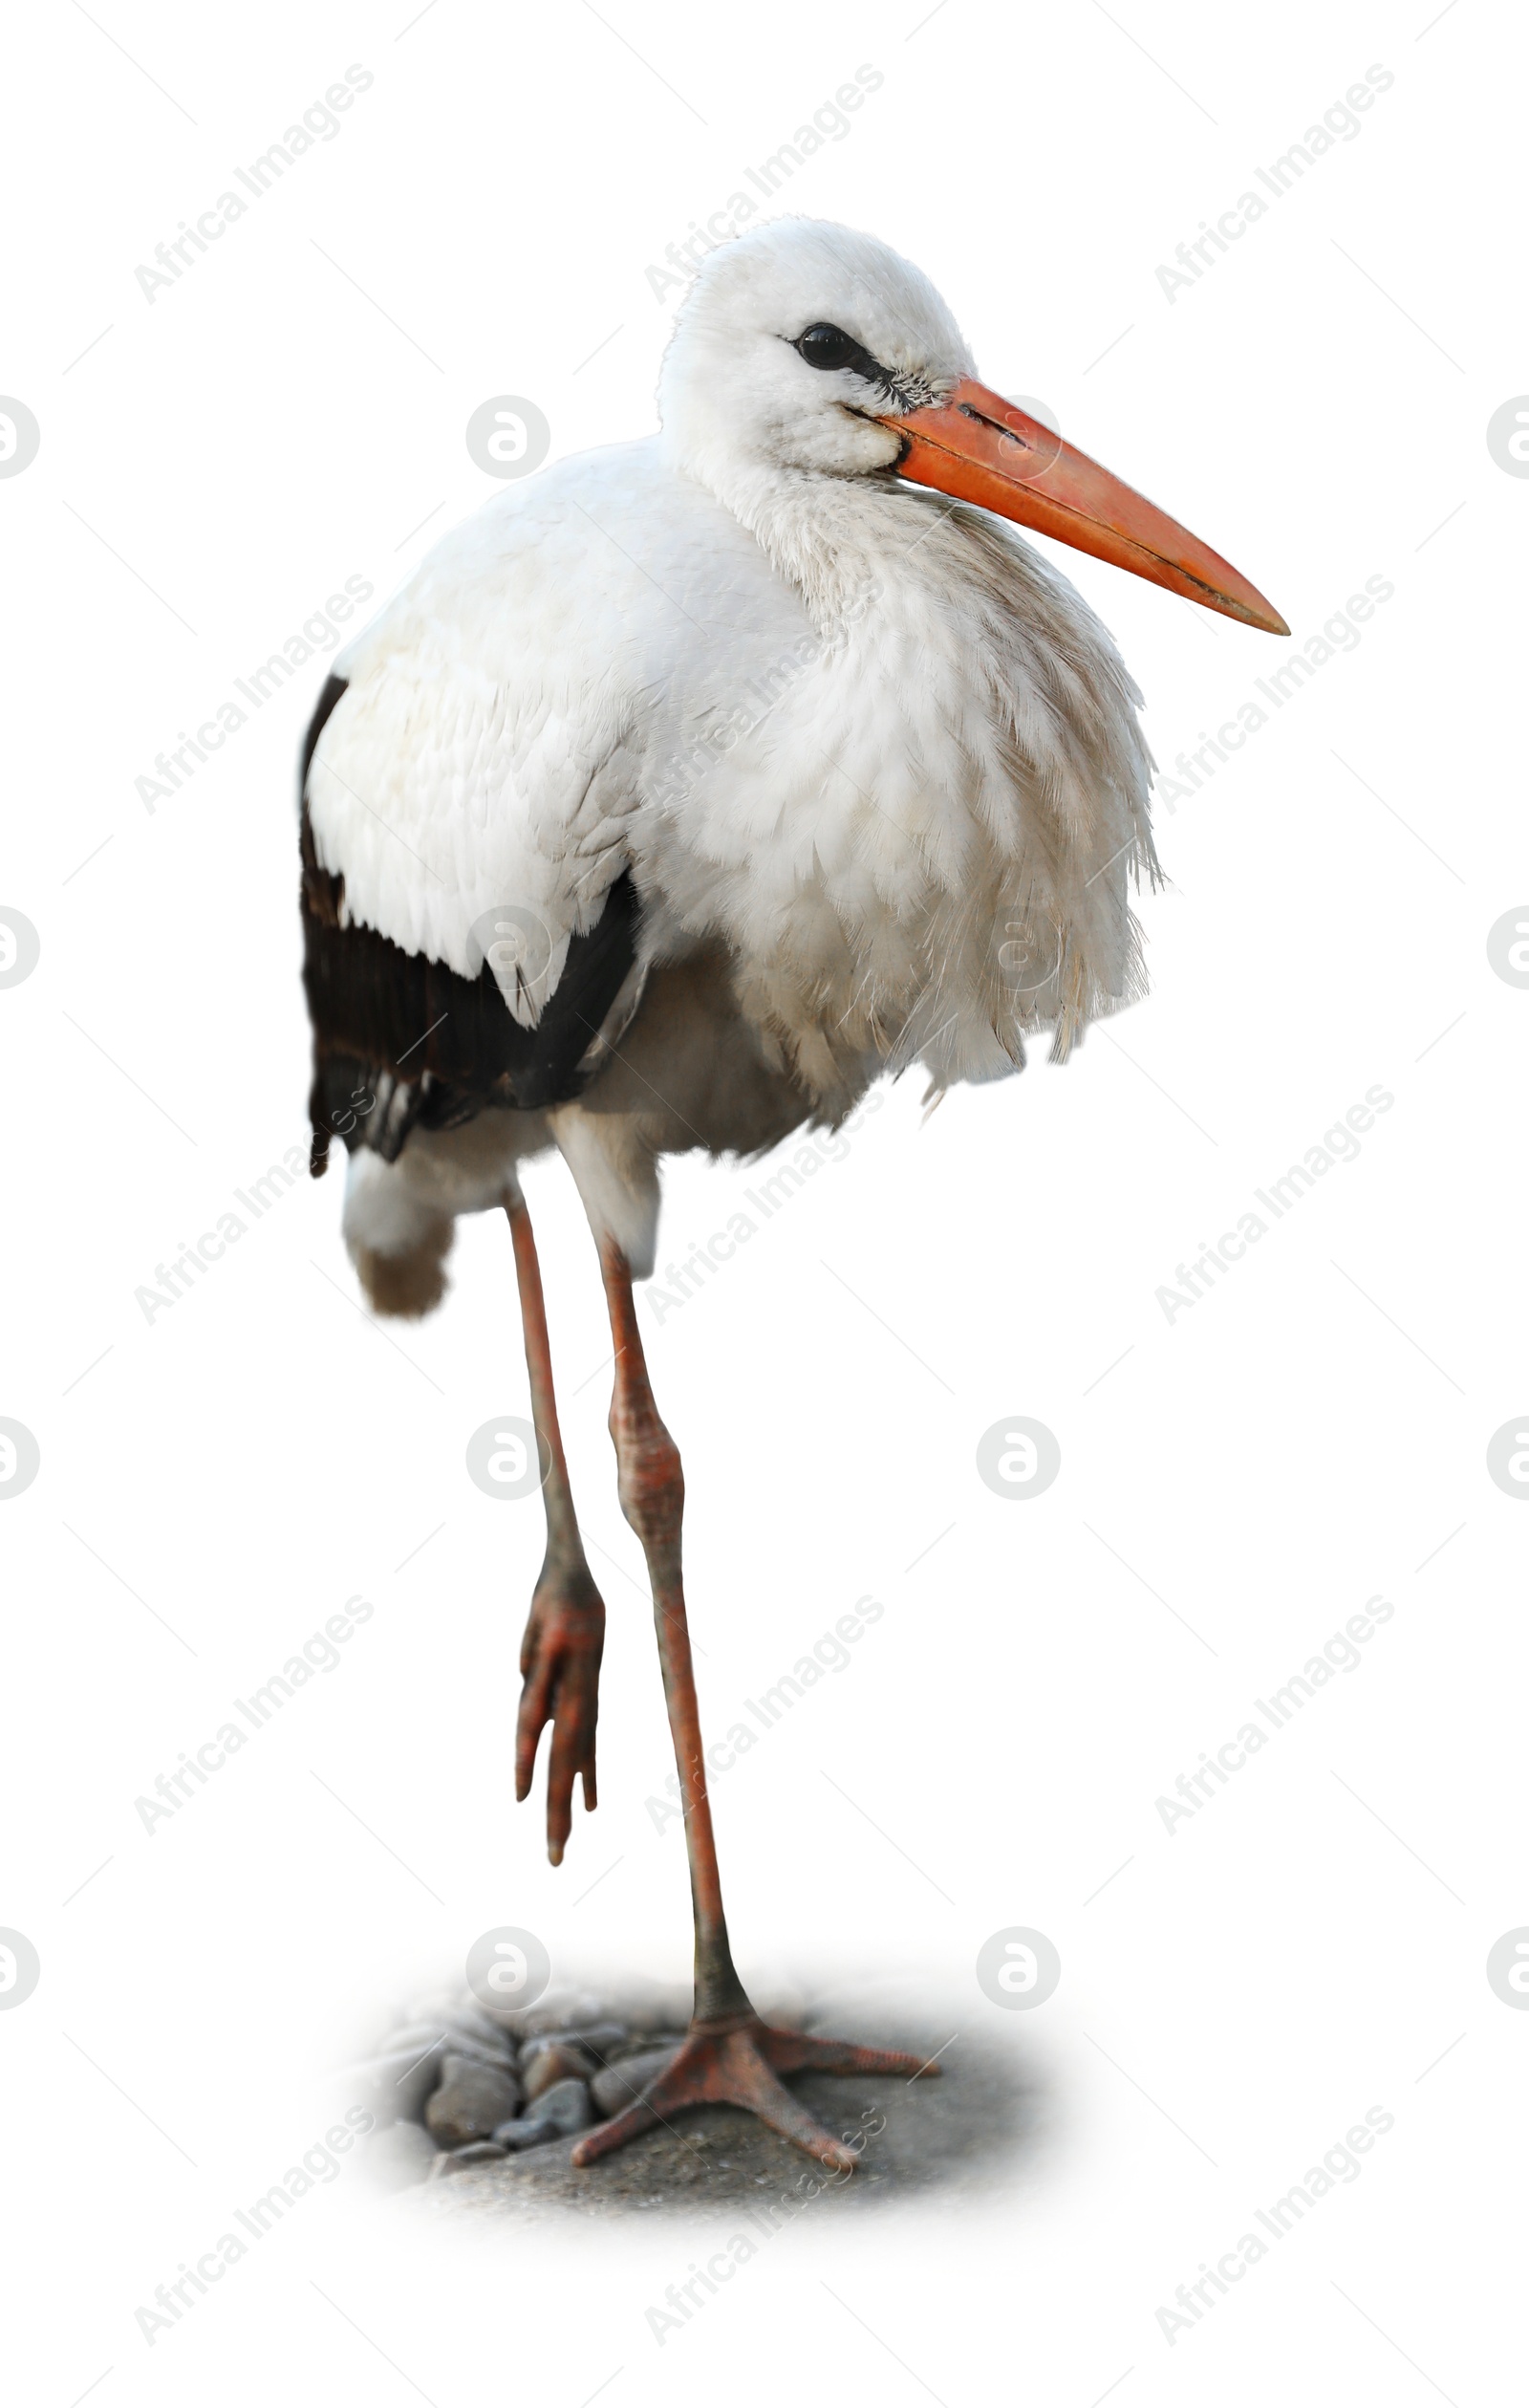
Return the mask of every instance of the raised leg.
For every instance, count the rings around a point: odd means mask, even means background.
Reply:
[[[506,1204],[514,1247],[534,1428],[546,1472],[543,1486],[548,1543],[522,1644],[520,1666],[524,1682],[518,1716],[515,1768],[517,1801],[529,1793],[540,1735],[549,1720],[553,1725],[548,1770],[547,1829],[549,1860],[559,1865],[571,1832],[573,1781],[581,1773],[587,1812],[596,1808],[595,1733],[606,1611],[587,1562],[575,1515],[557,1414],[542,1284],[530,1219],[519,1194]]]
[[[914,2075],[932,2069],[905,2052],[872,2050],[768,2028],[756,2014],[733,1965],[722,1906],[682,1584],[681,1531],[684,1486],[678,1452],[657,1412],[647,1372],[627,1263],[618,1248],[609,1243],[600,1250],[615,1355],[615,1378],[611,1415],[622,1508],[644,1547],[652,1586],[660,1664],[684,1807],[696,1940],[694,2013],[686,2039],[657,2079],[626,2110],[575,2143],[572,2162],[585,2166],[680,2108],[719,2102],[743,2106],[833,2170],[849,2170],[858,2152],[832,2137],[784,2086],[779,2074],[799,2070]]]

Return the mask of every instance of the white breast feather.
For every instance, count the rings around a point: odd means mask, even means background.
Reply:
[[[436,549],[401,594],[334,664],[350,685],[320,739],[309,793],[320,862],[344,874],[347,914],[471,977],[484,960],[473,924],[506,903],[545,924],[546,962],[507,1002],[528,1026],[554,987],[571,936],[593,923],[610,881],[631,863],[645,900],[650,959],[721,935],[735,950],[743,1006],[831,1108],[878,1062],[924,1061],[937,1084],[1001,1074],[1023,1060],[1022,1032],[1047,1024],[1062,1053],[1088,1021],[1140,990],[1139,943],[1126,901],[1129,876],[1152,866],[1146,807],[1151,767],[1136,723],[1137,696],[1109,637],[1066,580],[997,522],[909,487],[776,476],[745,524],[674,466],[657,440],[576,460],[500,497]]]

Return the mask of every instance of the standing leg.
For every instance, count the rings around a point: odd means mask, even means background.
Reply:
[[[644,1548],[653,1594],[659,1660],[683,1801],[695,1925],[695,2017],[710,2024],[751,2009],[730,1957],[712,1825],[681,1574],[681,1530],[684,1486],[678,1450],[659,1417],[648,1378],[627,1265],[616,1247],[607,1246],[601,1256],[615,1353],[615,1376],[610,1424],[617,1457],[619,1502]]]
[[[928,2070],[917,2057],[774,2029],[757,2017],[733,1965],[722,1906],[681,1576],[682,1472],[678,1449],[658,1415],[649,1381],[626,1259],[609,1241],[600,1251],[615,1355],[615,1378],[611,1416],[622,1508],[644,1547],[653,1593],[659,1659],[684,1807],[696,1940],[695,2005],[689,2033],[666,2069],[629,2108],[575,2143],[573,2163],[588,2164],[681,2107],[714,2102],[742,2105],[833,2170],[849,2171],[858,2153],[825,2130],[783,2085],[778,2073],[798,2070],[914,2074]]]
[[[516,1797],[523,1802],[530,1790],[540,1734],[549,1720],[554,1725],[549,1764],[547,1829],[549,1860],[559,1865],[571,1830],[574,1776],[582,1774],[586,1811],[596,1809],[595,1731],[606,1610],[587,1563],[574,1509],[556,1409],[543,1291],[531,1224],[524,1201],[518,1194],[506,1204],[514,1247],[534,1429],[545,1472],[543,1490],[547,1526],[547,1548],[523,1640],[520,1663],[523,1682],[516,1739]]]

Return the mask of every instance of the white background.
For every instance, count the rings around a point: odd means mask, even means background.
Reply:
[[[9,2142],[8,2392],[32,2403],[363,2398],[383,2402],[775,2397],[785,2387],[940,2401],[1500,2400],[1512,2371],[1528,2024],[1486,1985],[1488,1946],[1524,1921],[1520,1515],[1485,1471],[1488,1439],[1525,1405],[1518,1099],[1527,995],[1492,973],[1485,933],[1528,892],[1518,748],[1509,748],[1526,485],[1488,455],[1487,420],[1529,383],[1520,304],[1521,65],[1504,9],[1095,5],[670,7],[276,6],[252,14],[103,1],[34,11],[12,26],[3,111],[10,288],[0,384],[37,415],[38,458],[3,483],[6,890],[41,931],[40,967],[1,995],[12,1215],[2,1411],[36,1433],[42,1473],[5,1508],[4,1922],[36,1943],[43,1980],[0,2028]],[[639,1556],[613,1494],[602,1310],[587,1229],[560,1169],[531,1174],[578,1496],[609,1605],[600,1807],[555,1875],[509,1786],[517,1642],[541,1545],[539,1509],[483,1498],[463,1469],[468,1434],[527,1401],[506,1230],[464,1226],[448,1306],[423,1327],[368,1328],[338,1237],[340,1180],[300,1184],[152,1326],[133,1293],[306,1131],[291,764],[324,665],[317,660],[151,816],[134,783],[353,574],[388,593],[441,531],[488,496],[462,429],[488,395],[534,398],[561,454],[646,432],[670,317],[644,272],[865,62],[885,84],[790,184],[791,206],[872,229],[920,263],[949,297],[990,383],[1047,401],[1066,433],[1224,551],[1287,615],[1279,643],[1067,553],[1144,688],[1158,759],[1192,748],[1373,575],[1395,595],[1204,790],[1159,817],[1170,892],[1145,903],[1152,996],[1059,1068],[949,1098],[924,1129],[912,1079],[701,1296],[647,1329],[659,1399],[685,1453],[691,1609],[714,1728],[871,1590],[885,1619],[716,1794],[742,1968],[945,2001],[958,2028],[1019,2040],[1053,2133],[994,2202],[955,2214],[807,2220],[660,2351],[644,2318],[700,2238],[676,2224],[552,2224],[475,2246],[377,2206],[348,2172],[149,2349],[134,2315],[323,2129],[313,2073],[493,1923],[526,1923],[591,1975],[684,1973],[689,1925],[679,1842],[645,1811],[669,1762]],[[150,1838],[132,1803],[355,1591],[377,1607],[343,1660]],[[1155,2313],[1375,2103],[1396,2118],[1362,2172],[1172,2348]],[[1347,1674],[1171,1837],[1153,1805],[1378,1591],[1396,1610]],[[376,79],[326,141],[151,305],[133,273],[355,60]],[[1212,1293],[1169,1322],[1154,1292],[1377,1083],[1395,1105]],[[1171,304],[1154,273],[1376,62],[1394,86],[1233,249]],[[975,1985],[978,1947],[1013,1923],[1052,1936],[1064,1982],[1031,2016],[1001,2014]],[[1017,1412],[1058,1433],[1062,1476],[1027,1504],[978,1482],[978,1438]],[[750,1174],[674,1165],[660,1265],[724,1224]]]

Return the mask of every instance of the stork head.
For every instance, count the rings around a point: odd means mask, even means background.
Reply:
[[[1220,556],[1116,477],[977,380],[971,356],[948,307],[922,272],[878,240],[833,224],[792,217],[761,227],[708,254],[678,315],[660,381],[659,407],[666,437],[686,467],[724,498],[753,472],[796,471],[883,484],[895,478],[929,487],[1055,537],[1256,628],[1288,635],[1286,623],[1260,594]]]

